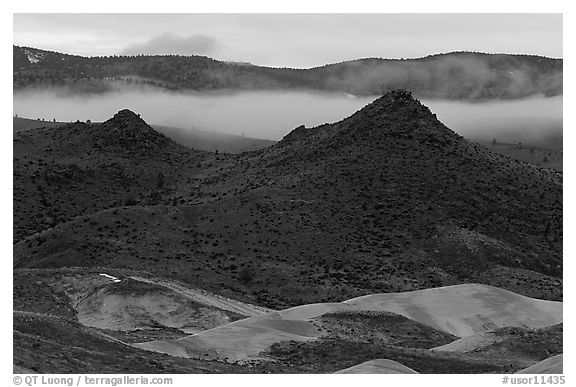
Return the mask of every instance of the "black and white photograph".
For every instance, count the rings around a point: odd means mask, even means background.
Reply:
[[[568,384],[563,366],[563,13],[388,13],[384,12],[224,13],[115,13],[111,5],[106,13],[12,13],[12,130],[5,141],[12,174],[12,251],[12,331],[13,385],[91,385],[87,374],[134,375],[135,384],[175,384],[161,375],[220,374],[468,374],[499,375],[494,384]]]

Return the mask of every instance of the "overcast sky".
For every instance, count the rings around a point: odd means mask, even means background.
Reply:
[[[462,50],[495,53],[533,54],[562,58],[562,14],[556,14],[14,14],[14,44],[88,56],[123,54],[159,54],[204,55],[222,60],[241,61],[262,65],[284,67],[310,67],[353,59],[369,57],[400,58],[424,56],[437,53]]]

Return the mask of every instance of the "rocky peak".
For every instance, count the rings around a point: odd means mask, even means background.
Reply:
[[[389,137],[398,138],[415,139],[425,142],[455,143],[460,141],[461,137],[441,123],[429,109],[418,100],[413,97],[409,91],[401,90],[395,90],[385,94],[340,123],[343,129],[341,134],[357,138],[363,138],[368,141],[376,141]]]
[[[115,145],[127,148],[137,148],[150,149],[160,147],[171,141],[168,138],[151,127],[137,114],[127,109],[123,109],[117,113],[110,119],[103,123],[100,137],[102,141],[102,145]]]

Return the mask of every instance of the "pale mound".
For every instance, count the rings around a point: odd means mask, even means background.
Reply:
[[[482,333],[501,327],[509,327],[538,328],[549,326],[562,322],[562,302],[546,301],[527,297],[505,290],[487,285],[475,284],[465,284],[401,293],[378,294],[359,297],[344,302],[356,309],[386,311],[399,314],[434,328],[461,337]]]
[[[529,367],[517,372],[517,374],[563,374],[563,355],[557,355],[548,358]]]
[[[465,337],[447,344],[433,348],[430,350],[444,352],[480,352],[488,354],[499,355],[507,353],[516,358],[525,358],[532,361],[537,361],[563,352],[563,323],[551,326],[537,329],[530,329],[515,327],[505,327],[481,334]]]
[[[562,303],[533,299],[487,285],[467,284],[402,293],[378,294],[365,296],[338,303],[310,304],[245,319],[179,339],[159,342],[157,341],[139,344],[141,348],[155,350],[179,356],[193,357],[200,353],[216,353],[218,358],[232,360],[241,360],[261,357],[260,353],[276,343],[289,340],[298,341],[314,340],[322,335],[311,320],[327,313],[346,311],[375,311],[396,313],[432,328],[460,337],[482,333],[501,327],[514,327],[539,328],[556,324],[562,321]]]
[[[61,288],[70,300],[71,304],[74,308],[91,293],[97,289],[108,284],[115,282],[114,277],[104,273],[77,273],[72,272],[61,276],[54,277],[51,282],[53,287]]]
[[[227,311],[244,316],[258,316],[274,310],[267,308],[246,303],[231,299],[215,294],[206,291],[202,289],[192,288],[186,285],[173,280],[169,280],[165,278],[146,278],[137,276],[133,276],[129,278],[142,282],[163,287],[201,304],[213,307],[222,310]]]
[[[153,329],[166,327],[179,329],[187,333],[194,333],[229,323],[244,317],[231,312],[200,304],[166,288],[129,279],[119,282],[115,282],[99,288],[91,293],[77,305],[78,321],[87,326],[122,331],[130,331],[140,329]]]
[[[336,374],[417,374],[418,372],[402,364],[392,360],[384,359],[377,359],[365,362],[352,367],[334,372]]]
[[[504,336],[499,337],[491,332],[486,333],[473,335],[460,338],[460,339],[447,344],[429,349],[433,351],[448,352],[460,352],[464,353],[469,352],[483,348],[493,344],[499,341],[503,341],[507,338]]]
[[[212,329],[190,336],[176,340],[158,341],[136,344],[140,348],[161,352],[180,357],[211,357],[233,361],[244,360],[250,358],[259,358],[258,354],[277,342],[294,340],[301,341],[313,339],[321,335],[311,322],[296,320],[285,320],[280,318],[278,313],[273,312],[268,315],[241,320],[224,326]]]

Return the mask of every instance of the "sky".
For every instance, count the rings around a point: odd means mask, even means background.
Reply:
[[[204,55],[220,60],[246,62],[264,66],[305,68],[365,57],[410,58],[451,51],[475,51],[493,53],[530,54],[562,58],[562,14],[509,14],[452,13],[440,14],[384,14],[260,14],[142,14],[48,13],[44,14],[16,13],[13,17],[13,44],[85,56],[131,54],[161,54]]]

